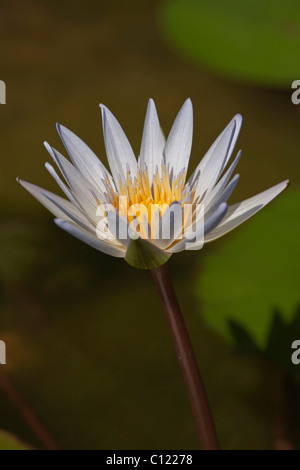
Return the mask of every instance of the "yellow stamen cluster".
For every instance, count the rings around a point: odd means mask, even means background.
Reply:
[[[145,223],[150,231],[150,238],[154,236],[155,231],[157,227],[158,220],[172,203],[177,202],[183,207],[187,204],[191,205],[193,203],[196,186],[190,187],[189,183],[186,184],[186,177],[187,171],[185,168],[178,174],[174,176],[165,163],[162,163],[160,171],[156,166],[151,185],[146,164],[143,168],[138,164],[137,175],[133,178],[129,167],[127,168],[126,177],[118,180],[119,189],[118,193],[114,188],[113,185],[108,177],[102,180],[106,190],[104,194],[107,204],[115,209],[121,217],[127,217],[129,225],[135,218],[143,227],[141,233],[146,231]],[[107,209],[106,205],[97,201],[104,215]]]
[[[160,209],[161,216],[170,204],[175,201],[179,202],[183,208],[184,204],[192,203],[194,197],[195,189],[190,190],[189,185],[185,185],[187,170],[183,169],[177,176],[170,175],[165,162],[161,166],[160,174],[157,166],[153,177],[152,188],[151,186],[146,165],[142,168],[139,164],[136,178],[132,176],[129,168],[127,168],[126,181],[119,177],[119,192],[116,192],[108,179],[103,180],[107,191],[105,195],[108,203],[113,205],[119,212],[121,216],[128,215],[130,219],[132,217],[128,213],[128,208],[136,204],[141,204],[145,206],[149,212],[153,204]],[[127,208],[123,206],[124,197],[127,198]]]

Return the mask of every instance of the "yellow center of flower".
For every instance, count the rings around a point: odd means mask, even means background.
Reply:
[[[139,164],[136,177],[132,177],[129,167],[126,173],[126,181],[120,177],[118,181],[119,187],[119,192],[114,189],[108,177],[103,181],[106,191],[105,196],[106,202],[115,208],[121,217],[127,216],[129,224],[136,218],[140,223],[147,221],[151,230],[152,235],[156,227],[152,226],[157,214],[161,217],[172,203],[178,202],[183,208],[185,204],[192,204],[195,193],[195,186],[191,189],[189,184],[186,181],[187,170],[183,169],[179,174],[174,176],[168,169],[166,164],[162,163],[160,172],[156,166],[151,185],[146,165],[142,168]],[[99,205],[103,207],[103,212],[105,212],[105,206],[98,201]]]

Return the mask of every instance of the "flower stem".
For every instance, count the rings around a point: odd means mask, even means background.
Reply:
[[[8,398],[18,411],[28,426],[35,434],[47,450],[59,450],[59,447],[52,437],[41,422],[34,412],[26,402],[9,377],[5,374],[3,370],[0,370],[0,389],[5,393]]]
[[[169,275],[166,263],[162,266],[151,270],[152,275],[162,303],[173,340],[177,356],[190,402],[196,426],[201,447],[204,450],[215,450],[219,449],[218,441],[213,420],[197,362],[183,318],[180,309]]]

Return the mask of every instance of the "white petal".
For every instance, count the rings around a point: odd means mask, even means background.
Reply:
[[[165,134],[162,128],[160,128],[161,138],[161,144],[164,150],[166,143],[166,139]]]
[[[202,248],[204,243],[204,237],[218,225],[224,217],[228,208],[227,203],[221,203],[212,215],[208,219],[206,218],[204,219],[204,223],[200,221],[198,227],[194,236],[195,241],[191,240],[183,239],[176,244],[170,249],[166,250],[170,253],[176,253],[185,250],[197,250]]]
[[[85,216],[72,204],[68,204],[69,201],[60,200],[62,199],[58,196],[43,190],[42,194],[60,210],[65,214],[64,219],[71,220],[85,230],[93,234],[95,233],[95,226],[91,224]]]
[[[174,122],[167,140],[164,153],[165,153],[166,163],[170,165],[170,172],[173,168],[173,174],[176,175],[185,167],[187,167],[189,158],[191,153],[193,130],[193,110],[191,100],[187,99],[178,114]]]
[[[118,178],[119,174],[126,182],[125,176],[127,172],[127,165],[128,165],[133,176],[136,176],[137,168],[137,161],[127,138],[118,121],[109,110],[108,108],[101,104],[104,138],[108,162],[116,185],[119,189]]]
[[[227,202],[235,188],[239,180],[240,176],[239,174],[236,174],[228,184],[224,190],[219,196],[219,197],[215,199],[213,204],[210,207],[208,211],[206,205],[204,201],[206,217],[210,217],[219,205],[224,202]]]
[[[183,222],[183,210],[180,203],[174,201],[166,210],[160,220],[158,224],[154,238],[154,239],[150,241],[162,250],[166,249],[169,246],[179,237],[182,230]]]
[[[151,98],[148,103],[147,111],[145,120],[143,133],[141,145],[140,154],[141,167],[144,168],[144,162],[147,166],[150,184],[152,183],[152,181],[156,166],[160,169],[161,164],[163,156],[164,146],[164,142],[162,138],[162,133],[157,112],[154,101]]]
[[[67,186],[62,180],[57,173],[52,165],[47,162],[46,161],[45,166],[46,168],[68,198],[70,200],[76,205],[77,205],[76,199],[74,197],[71,191]]]
[[[107,214],[108,227],[113,237],[117,240],[127,249],[131,240],[129,233],[131,233],[129,228],[127,218],[121,217],[116,213],[118,212],[110,211]]]
[[[63,175],[72,190],[72,193],[81,209],[88,215],[89,219],[94,222],[97,220],[96,213],[98,206],[98,204],[94,196],[94,193],[102,203],[105,197],[93,186],[91,182],[86,179],[71,163],[56,150],[50,146],[46,141],[45,146],[51,156],[56,163]]]
[[[240,159],[241,155],[241,151],[239,151],[236,157],[233,162],[225,173],[222,177],[210,192],[204,197],[203,201],[205,205],[206,210],[207,210],[218,201],[221,195],[225,189]]]
[[[215,173],[219,170],[224,170],[230,158],[241,128],[242,120],[242,115],[237,114],[230,122],[214,142],[200,162],[196,169],[189,179],[191,186],[200,175],[202,182],[204,181],[203,174],[204,173],[206,179],[209,179],[206,185],[206,189],[208,188],[212,172],[211,168],[213,165]]]
[[[232,121],[223,135],[216,146],[211,156],[207,165],[201,171],[195,196],[195,200],[201,199],[212,190],[221,175],[224,170],[234,135],[235,135],[236,125],[235,121]]]
[[[209,242],[218,238],[227,233],[249,218],[260,210],[286,188],[289,182],[288,179],[270,188],[269,189],[242,202],[229,206],[228,211],[224,219],[218,227],[217,227],[205,237],[205,242]]]
[[[125,257],[125,250],[115,247],[110,244],[98,239],[98,238],[74,225],[75,224],[59,219],[55,219],[55,223],[61,228],[67,232],[85,243],[90,246],[102,252],[110,255],[116,257]]]
[[[109,175],[106,169],[94,152],[74,133],[65,127],[57,123],[57,130],[68,153],[75,166],[85,177],[88,180],[97,188],[99,188],[102,192],[106,189],[101,181],[107,176],[109,179]]]
[[[79,211],[71,202],[44,189],[38,186],[20,179],[16,180],[33,196],[45,207],[56,217],[72,220],[71,217],[66,216],[66,211],[61,209],[58,205],[51,201],[54,200],[67,210],[75,214],[79,217],[83,215]]]
[[[222,202],[211,216],[207,218],[205,218],[204,229],[204,235],[206,235],[210,233],[214,228],[218,226],[224,217],[228,209],[228,207],[227,203],[223,202]]]

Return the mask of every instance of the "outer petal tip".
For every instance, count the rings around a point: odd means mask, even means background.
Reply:
[[[67,135],[66,134],[71,132],[70,130],[58,122],[56,124],[56,128],[59,135],[64,145],[66,146],[65,143],[65,137],[67,137]]]
[[[101,111],[102,123],[103,130],[104,130],[106,118],[106,109],[107,109],[101,102],[99,105]]]
[[[104,104],[100,103],[99,107],[100,107],[102,115],[102,117],[108,115],[106,114],[110,111],[109,110]]]
[[[67,223],[65,220],[58,218],[54,218],[54,221],[57,226],[61,227]]]
[[[183,109],[187,108],[189,111],[193,112],[193,107],[192,102],[190,98],[187,98],[184,103],[182,107]]]
[[[278,189],[280,188],[279,192],[278,193],[278,194],[284,190],[288,187],[289,187],[291,183],[289,179],[287,179],[275,185],[274,188],[278,188]]]
[[[16,178],[17,183],[18,183],[25,189],[26,189],[26,185],[29,184],[24,180],[23,180],[19,177]]]
[[[52,148],[48,142],[46,141],[43,142],[44,146],[52,158],[54,158],[54,156]]]
[[[224,202],[220,204],[219,208],[221,212],[225,211],[227,209],[228,205],[226,202]]]
[[[61,129],[62,127],[60,123],[58,121],[56,124],[56,129],[60,136],[61,136]]]
[[[53,167],[49,162],[45,162],[45,167],[49,172],[49,169],[53,169]]]

